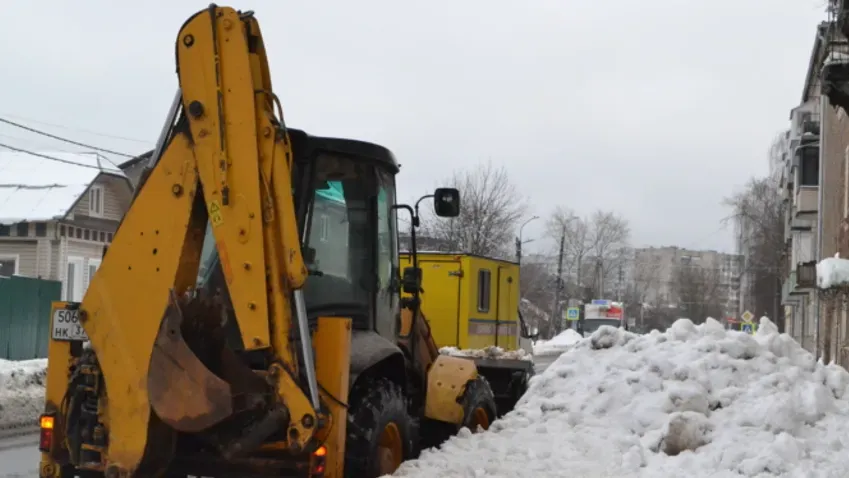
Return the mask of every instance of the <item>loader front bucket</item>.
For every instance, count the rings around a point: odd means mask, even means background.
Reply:
[[[181,432],[196,433],[205,430],[233,414],[231,386],[210,371],[191,349],[184,339],[181,328],[184,317],[179,303],[172,290],[171,300],[166,310],[152,351],[148,381],[149,400],[154,411],[164,423]]]

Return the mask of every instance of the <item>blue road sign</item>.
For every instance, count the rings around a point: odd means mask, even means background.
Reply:
[[[743,323],[741,326],[741,331],[742,331],[749,334],[753,334],[754,330],[753,324],[751,323]]]
[[[574,321],[579,320],[579,308],[575,307],[568,307],[566,313],[566,319],[569,321]]]

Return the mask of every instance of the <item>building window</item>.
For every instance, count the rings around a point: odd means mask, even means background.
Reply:
[[[86,229],[84,231],[84,239],[86,240],[90,240],[91,238],[90,234],[90,230]]]
[[[107,242],[111,243],[113,239],[113,234],[111,233],[107,233]]]
[[[5,237],[10,236],[11,227],[7,225],[0,225],[0,237]]]
[[[99,234],[99,241],[102,242],[106,242],[106,233],[102,231]]]
[[[101,259],[88,259],[88,268],[86,282],[86,290],[93,279],[96,272],[101,264]]]
[[[0,277],[10,277],[19,273],[19,257],[16,255],[0,255]]]
[[[76,237],[77,239],[81,239],[82,237],[82,229],[80,228],[76,228],[75,233],[76,231]]]
[[[47,234],[47,224],[45,223],[36,223],[35,226],[35,235],[38,237],[45,237]]]
[[[81,302],[83,295],[83,257],[68,257],[65,285],[65,301]]]
[[[89,191],[89,216],[99,217],[103,216],[104,206],[104,190],[102,186],[98,185],[93,185]]]
[[[29,235],[29,223],[25,222],[21,222],[16,225],[16,235],[19,237],[28,237]]]
[[[819,152],[818,148],[811,146],[806,147],[802,147],[800,153],[800,175],[799,186],[817,186],[819,181]]]
[[[478,275],[478,301],[477,308],[479,312],[489,312],[490,308],[491,290],[491,272],[487,269],[480,269]]]

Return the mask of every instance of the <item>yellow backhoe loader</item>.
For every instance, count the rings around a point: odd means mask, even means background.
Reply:
[[[316,137],[287,126],[272,86],[261,31],[253,13],[212,5],[185,21],[175,42],[179,88],[141,184],[81,303],[54,302],[45,403],[40,440],[42,477],[252,477],[374,477],[395,471],[400,463],[462,428],[487,428],[496,415],[492,389],[470,360],[439,355],[428,324],[419,311],[420,268],[400,268],[396,212],[412,207],[395,204],[395,176],[400,168],[387,148],[361,141]],[[437,216],[459,215],[459,191],[439,188],[432,198]]]

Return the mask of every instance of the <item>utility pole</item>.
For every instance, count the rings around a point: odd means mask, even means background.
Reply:
[[[515,248],[516,260],[518,264],[521,264],[522,250],[522,243],[520,238],[516,236],[515,241]]]
[[[517,263],[521,265],[522,251],[523,240],[522,239],[522,235],[524,227],[530,222],[536,219],[539,219],[539,216],[534,215],[523,223],[519,230],[519,234],[515,239],[515,243],[516,259]],[[524,242],[531,242],[531,240],[527,240],[529,241]]]
[[[619,266],[618,280],[617,295],[617,301],[621,302],[622,298],[622,292],[624,277],[624,271],[623,266],[621,263]]]
[[[560,296],[562,287],[562,271],[565,242],[565,224],[562,229],[559,249],[557,275],[554,303],[552,309],[552,329],[559,333],[562,331],[562,313],[560,313]]]

